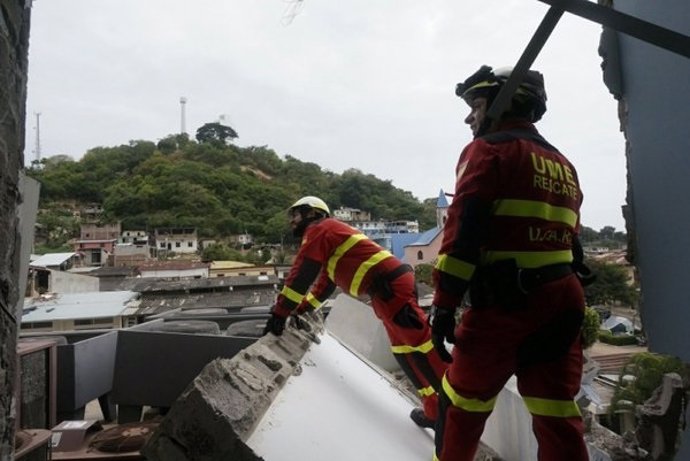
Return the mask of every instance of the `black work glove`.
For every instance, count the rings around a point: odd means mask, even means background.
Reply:
[[[309,323],[308,316],[307,311],[291,316],[291,322],[298,330],[302,330],[306,332],[311,332],[312,330],[311,324]]]
[[[428,318],[428,324],[431,329],[432,342],[440,357],[444,361],[448,363],[452,362],[452,357],[445,347],[444,340],[450,343],[455,343],[454,331],[456,326],[455,319],[455,309],[449,309],[432,305]]]
[[[286,318],[277,315],[273,312],[267,322],[263,332],[263,336],[270,332],[277,336],[281,336],[285,328]]]
[[[393,318],[393,322],[398,325],[404,328],[417,329],[423,329],[423,324],[419,317],[413,308],[409,304],[405,304],[396,314]]]
[[[585,287],[595,282],[596,280],[596,274],[593,273],[590,268],[583,263],[578,261],[576,261],[571,264],[571,266],[582,286]]]

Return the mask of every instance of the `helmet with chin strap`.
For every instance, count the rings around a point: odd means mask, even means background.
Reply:
[[[293,235],[300,238],[304,233],[308,225],[325,217],[330,217],[330,210],[326,203],[320,198],[313,196],[305,196],[296,201],[289,209],[289,213],[292,215],[299,213],[302,219],[297,223],[293,229]]]
[[[533,122],[539,121],[546,111],[546,95],[543,76],[539,71],[529,70],[513,95],[511,107],[501,115],[505,117],[516,117],[525,118]],[[494,70],[491,66],[483,65],[478,71],[456,86],[456,95],[464,99],[468,104],[477,97],[483,97],[487,99],[487,109],[491,105],[500,90],[509,78],[513,70],[512,66]]]
[[[300,208],[309,208],[313,209],[327,217],[330,216],[330,210],[326,203],[321,199],[317,197],[313,196],[305,196],[296,201],[290,208],[290,211]]]

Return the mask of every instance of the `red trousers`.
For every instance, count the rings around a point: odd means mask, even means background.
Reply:
[[[582,353],[578,324],[569,329],[575,341],[563,340],[573,317],[581,316],[584,310],[584,296],[582,288],[574,274],[541,286],[529,295],[525,307],[512,311],[496,306],[466,310],[455,333],[456,343],[452,354],[453,360],[444,378],[440,401],[439,420],[436,427],[436,444],[434,460],[445,461],[473,461],[487,419],[491,412],[497,396],[510,376],[515,374],[518,381],[518,388],[532,417],[533,427],[538,443],[538,457],[539,461],[564,460],[580,461],[589,459],[583,436],[583,422],[574,398],[579,391],[582,372]],[[539,356],[559,349],[563,351],[546,358]]]
[[[398,277],[390,282],[392,296],[389,300],[376,296],[372,296],[372,304],[375,314],[381,319],[390,341],[393,353],[401,368],[416,388],[421,399],[426,417],[432,420],[437,420],[438,404],[437,394],[440,390],[440,383],[447,366],[441,359],[431,343],[431,333],[426,321],[426,315],[418,304],[413,273],[409,272]],[[393,320],[395,316],[406,305],[416,313],[423,328],[404,328]]]

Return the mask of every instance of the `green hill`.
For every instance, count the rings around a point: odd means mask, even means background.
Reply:
[[[103,206],[103,221],[122,221],[123,229],[153,229],[157,227],[196,227],[201,237],[222,238],[228,235],[249,232],[260,242],[279,242],[288,236],[285,212],[288,206],[303,195],[320,195],[333,209],[343,206],[369,211],[373,220],[418,220],[423,231],[435,225],[435,197],[420,203],[410,192],[394,187],[390,181],[384,181],[356,169],[337,174],[290,156],[281,157],[266,146],[242,148],[218,139],[191,140],[185,135],[171,135],[156,143],[140,140],[116,147],[98,147],[91,149],[78,161],[63,155],[48,158],[28,168],[28,174],[41,183],[39,224],[46,235],[52,234],[52,247],[78,234],[78,220],[66,208],[65,204],[71,204],[75,208],[89,203]]]

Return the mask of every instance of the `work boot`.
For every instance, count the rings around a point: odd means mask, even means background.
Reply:
[[[431,420],[432,419],[427,418],[422,408],[415,408],[410,412],[410,417],[413,421],[416,424],[420,427],[434,429],[435,427],[435,421]]]

